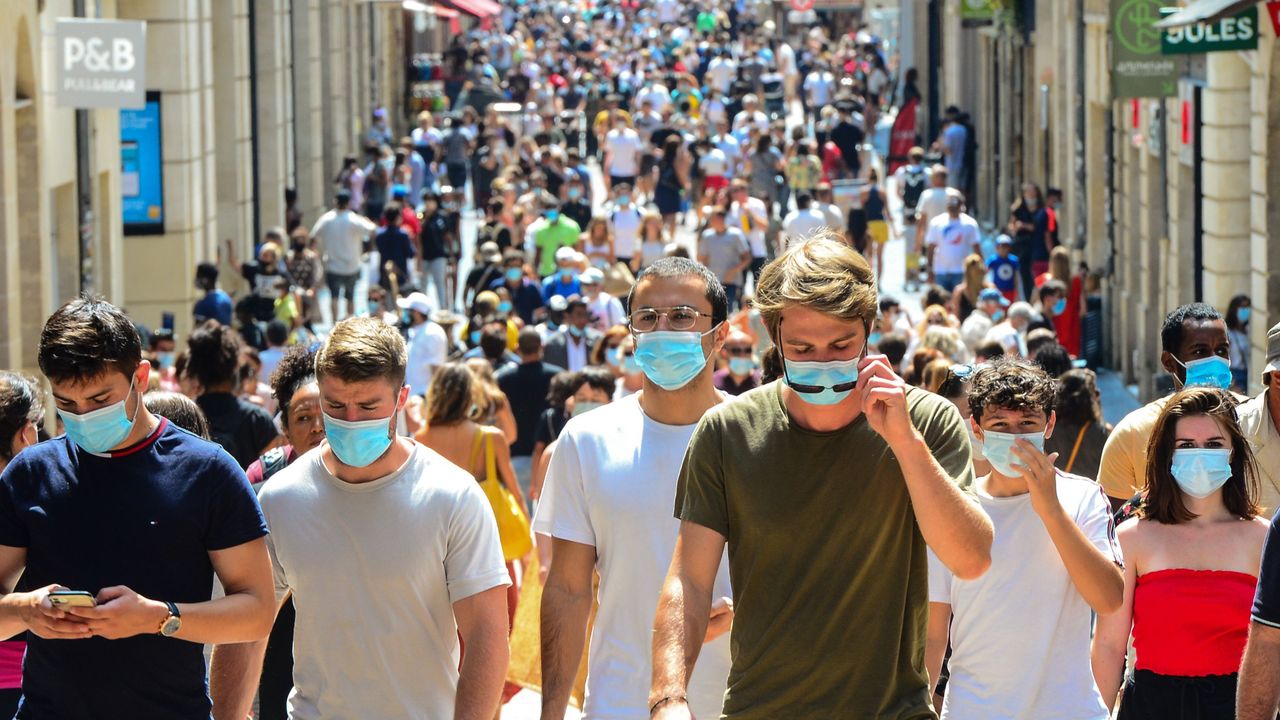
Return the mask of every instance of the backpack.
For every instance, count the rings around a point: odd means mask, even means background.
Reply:
[[[262,480],[264,483],[275,474],[287,466],[287,455],[286,450],[282,447],[275,447],[261,457],[262,469],[263,467]]]
[[[926,188],[927,181],[926,174],[923,168],[906,171],[904,178],[904,183],[903,204],[905,209],[914,210],[923,192]]]

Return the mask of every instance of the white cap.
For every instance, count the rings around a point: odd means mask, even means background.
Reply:
[[[562,262],[573,261],[578,253],[573,248],[568,246],[561,246],[555,253],[555,262]]]
[[[416,311],[426,316],[430,316],[432,309],[428,297],[424,293],[418,292],[414,292],[406,297],[397,299],[396,303],[399,308]]]

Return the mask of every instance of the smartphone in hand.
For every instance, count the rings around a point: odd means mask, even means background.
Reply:
[[[96,601],[95,596],[86,591],[66,590],[53,590],[48,595],[49,601],[54,606],[59,608],[78,607],[96,607]]]

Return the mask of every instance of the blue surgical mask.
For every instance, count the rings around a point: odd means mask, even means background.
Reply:
[[[372,464],[384,454],[392,443],[391,428],[391,418],[377,418],[365,421],[346,421],[334,418],[325,413],[323,419],[327,440],[340,462],[351,467],[362,468]]]
[[[860,357],[855,357],[848,360],[837,360],[821,362],[792,361],[784,358],[785,380],[789,386],[804,385],[822,387],[821,391],[814,393],[808,393],[796,391],[796,395],[804,402],[816,405],[834,405],[849,397],[857,380]],[[843,389],[835,390],[840,385]]]
[[[558,221],[560,214],[559,210],[551,210],[546,212],[546,218],[549,223],[555,223]]]
[[[880,332],[876,331],[869,334],[868,339],[868,345],[878,346],[879,342],[881,341],[882,335]]]
[[[630,196],[626,195],[621,195],[617,200],[617,202],[620,207],[626,207],[630,205],[631,201]]]
[[[481,338],[481,330],[475,330],[470,333],[470,340],[472,345],[478,345]]]
[[[617,346],[608,349],[606,355],[606,361],[610,364],[616,366],[621,366],[623,359],[621,346]]]
[[[1066,298],[1059,298],[1055,303],[1052,309],[1052,313],[1055,315],[1060,315],[1064,313],[1066,309]]]
[[[175,355],[174,351],[162,351],[157,353],[157,362],[160,369],[165,370],[174,367]]]
[[[368,306],[368,312],[370,316],[376,317],[380,314],[382,309],[380,304],[376,301],[369,301]]]
[[[523,276],[523,270],[520,268],[508,268],[505,272],[506,279],[511,282],[519,282]]]
[[[734,357],[729,359],[729,369],[732,374],[738,376],[744,376],[750,374],[755,368],[754,360],[750,358],[740,357]]]
[[[512,303],[507,301],[504,301],[499,303],[497,308],[499,313],[506,314],[511,312],[513,308]]]
[[[623,356],[621,366],[625,373],[640,373],[642,370],[634,354]]]
[[[1248,323],[1251,313],[1251,307],[1240,307],[1237,311],[1237,315],[1238,321],[1242,324]]]
[[[78,446],[89,453],[104,454],[124,441],[134,426],[141,403],[135,409],[134,418],[130,419],[126,414],[125,403],[128,397],[133,392],[134,382],[131,378],[129,390],[124,399],[106,407],[82,414],[77,414],[57,409],[58,415],[62,418],[67,437]]]
[[[998,309],[993,310],[990,316],[993,322],[1001,322],[1005,315],[1005,311]]]
[[[1226,390],[1230,388],[1232,380],[1229,363],[1227,359],[1215,355],[1205,358],[1198,359],[1184,364],[1175,357],[1175,361],[1182,365],[1186,369],[1184,387],[1203,386]]]
[[[699,333],[695,331],[654,331],[637,335],[635,359],[650,381],[667,391],[675,391],[685,386],[697,376],[706,366],[707,355],[702,346],[702,337],[717,330],[713,328],[705,333]]]
[[[1170,471],[1181,490],[1188,495],[1198,498],[1205,498],[1223,486],[1232,475],[1232,470],[1230,465],[1231,453],[1230,448],[1182,448],[1174,450]]]
[[[581,189],[577,188],[569,188],[567,191],[567,195],[569,199],[573,200],[577,200],[581,197],[582,193]]]
[[[569,325],[567,329],[569,334],[577,338],[582,338],[585,333],[584,329],[573,325]]]
[[[571,417],[576,417],[591,410],[593,410],[604,405],[605,403],[584,401],[576,401]]]
[[[982,454],[997,472],[1006,477],[1016,478],[1021,476],[1019,469],[1023,465],[1012,452],[1016,440],[1023,439],[1035,446],[1037,450],[1043,452],[1045,440],[1044,432],[1028,433],[1005,433],[988,430],[984,430]]]

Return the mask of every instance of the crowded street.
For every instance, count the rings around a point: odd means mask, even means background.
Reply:
[[[1254,0],[131,0],[0,0],[0,718],[244,720],[1046,720],[1280,720],[1280,241],[1280,2]]]

